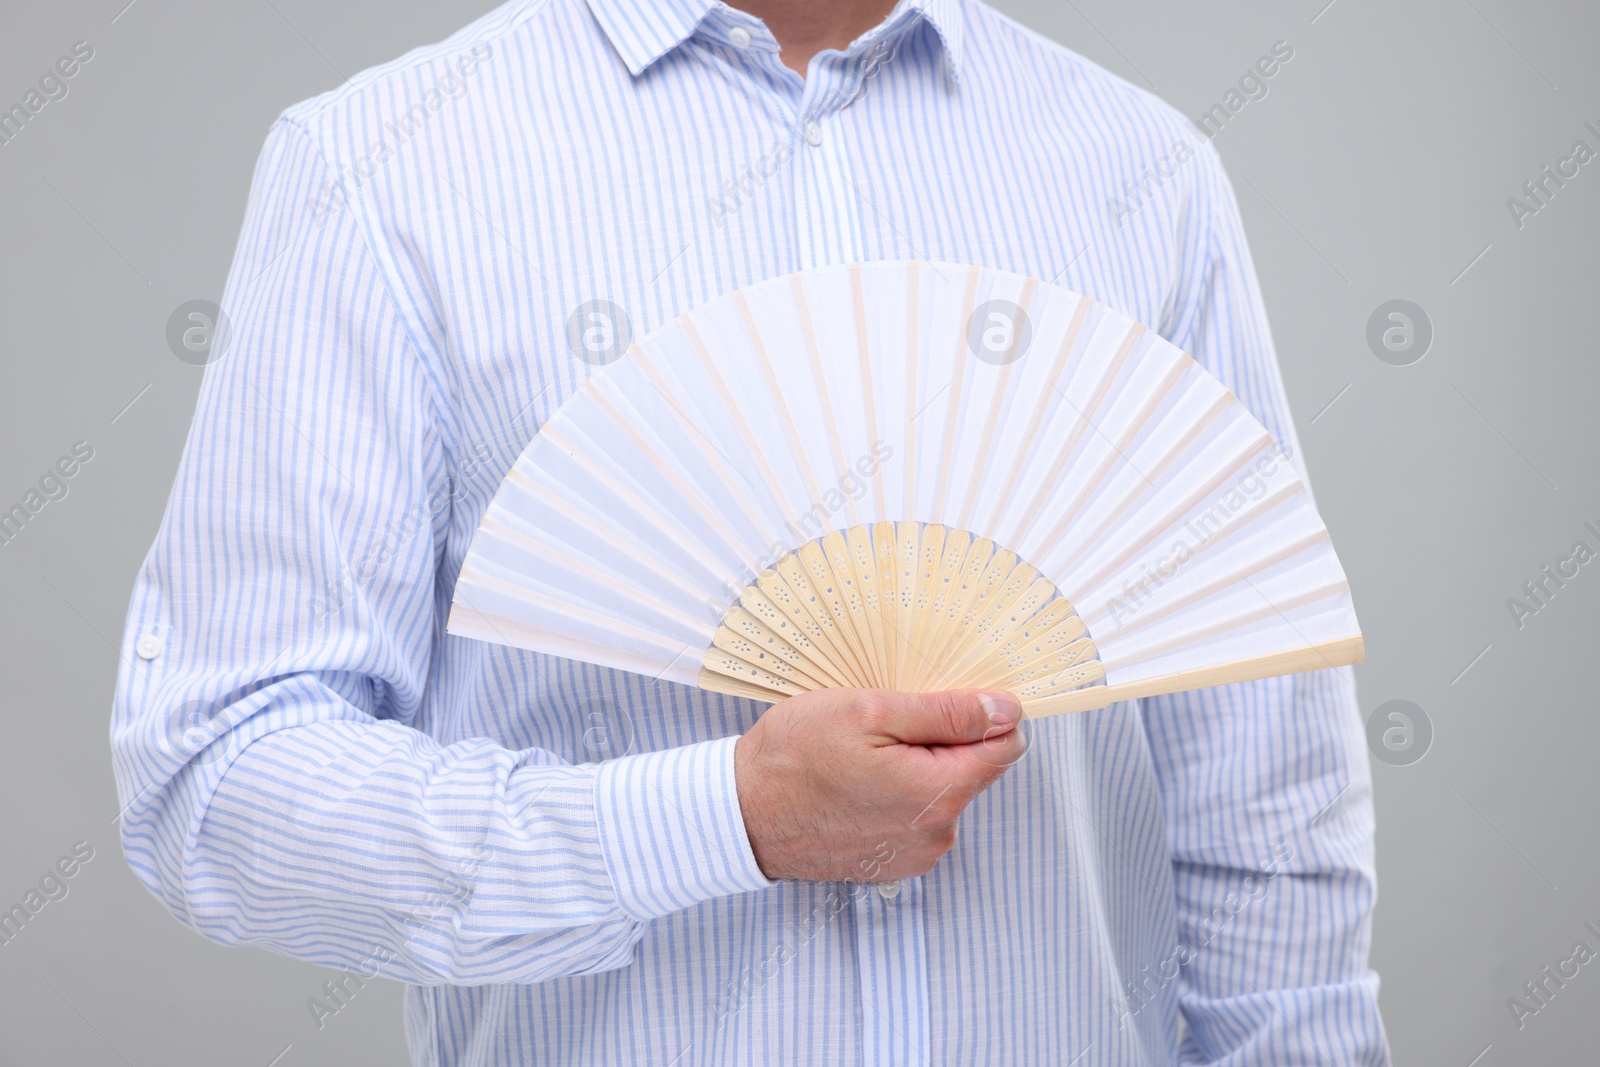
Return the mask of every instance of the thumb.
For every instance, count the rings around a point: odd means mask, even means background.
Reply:
[[[931,693],[889,693],[878,725],[882,733],[901,743],[923,745],[963,745],[981,742],[1013,729],[1021,717],[1020,704],[1012,694],[997,690],[951,690]]]

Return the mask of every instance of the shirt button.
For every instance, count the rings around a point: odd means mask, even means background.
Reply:
[[[875,888],[878,894],[885,900],[891,900],[898,896],[902,888],[902,883],[899,881],[884,882],[876,883]]]
[[[752,42],[752,36],[749,30],[742,26],[735,26],[729,32],[730,39],[733,45],[741,50],[749,47]]]
[[[823,139],[823,131],[821,126],[815,121],[807,122],[804,132],[806,141],[813,147],[820,146]]]
[[[134,649],[140,658],[150,660],[160,655],[163,649],[163,643],[160,638],[152,634],[146,634],[139,638]]]

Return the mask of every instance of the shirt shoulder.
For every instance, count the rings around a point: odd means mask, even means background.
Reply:
[[[348,129],[353,118],[399,101],[411,102],[434,89],[447,98],[453,90],[450,79],[466,82],[520,34],[539,32],[539,23],[571,0],[511,0],[439,41],[418,47],[390,61],[361,71],[333,89],[290,106],[281,113],[280,120],[291,123],[314,135],[321,133],[337,139],[339,129]]]
[[[1020,23],[984,3],[967,4],[970,59],[998,76],[1027,79],[1030,91],[1039,96],[1043,109],[1071,122],[1076,131],[1091,140],[1101,140],[1157,154],[1173,151],[1176,142],[1185,142],[1193,154],[1207,156],[1215,154],[1208,138],[1180,111],[1150,91],[1132,83],[1069,48]]]

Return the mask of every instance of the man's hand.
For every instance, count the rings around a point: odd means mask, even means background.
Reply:
[[[957,821],[964,808],[1024,753],[1026,737],[1016,729],[1021,707],[1010,693],[977,690],[914,694],[886,690],[828,689],[800,695],[775,703],[735,745],[735,769],[739,802],[757,862],[768,878],[825,881],[886,881],[925,874],[955,843]]]

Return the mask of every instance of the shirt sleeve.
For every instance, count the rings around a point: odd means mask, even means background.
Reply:
[[[737,804],[731,739],[574,766],[541,749],[510,750],[482,737],[441,744],[426,733],[433,707],[486,697],[429,690],[444,631],[449,583],[440,571],[452,504],[452,444],[440,388],[378,267],[361,217],[340,195],[321,154],[302,126],[287,118],[275,125],[261,158],[196,413],[166,514],[133,592],[111,729],[125,854],[138,877],[181,921],[218,942],[257,944],[301,959],[424,984],[525,983],[625,966],[648,920],[715,898],[764,887]]]
[[[1378,978],[1367,964],[1375,883],[1371,780],[1351,668],[1341,668],[1144,700],[1141,711],[1161,787],[1170,837],[1179,922],[1177,951],[1182,1011],[1188,1025],[1181,1062],[1244,1067],[1332,1064],[1386,1067],[1390,1059],[1377,1003]],[[1233,390],[1270,432],[1305,476],[1258,285],[1232,190],[1213,146],[1205,144],[1198,155],[1194,202],[1180,225],[1183,264],[1163,332]]]

